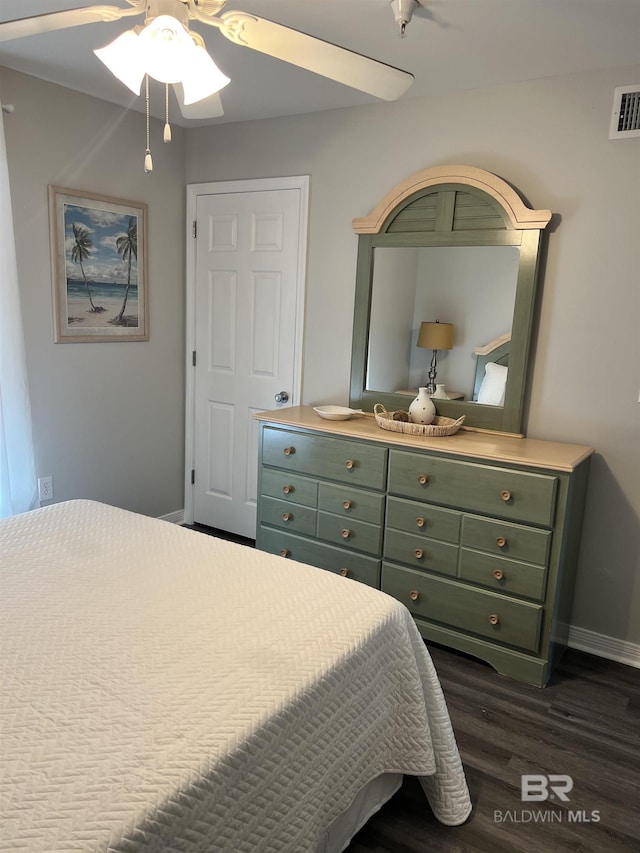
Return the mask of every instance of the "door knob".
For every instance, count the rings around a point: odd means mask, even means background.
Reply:
[[[275,401],[278,403],[285,403],[289,400],[289,396],[288,392],[284,391],[280,391],[282,392],[278,392],[275,396]]]

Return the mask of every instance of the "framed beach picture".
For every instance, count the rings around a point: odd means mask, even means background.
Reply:
[[[147,252],[147,205],[86,192],[49,186],[49,196],[54,318],[54,335],[56,343],[81,342],[146,341],[149,337]]]

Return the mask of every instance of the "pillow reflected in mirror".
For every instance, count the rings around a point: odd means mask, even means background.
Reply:
[[[504,406],[505,391],[508,369],[506,366],[500,365],[493,362],[488,362],[485,367],[485,374],[478,393],[477,402],[488,405],[499,406]]]

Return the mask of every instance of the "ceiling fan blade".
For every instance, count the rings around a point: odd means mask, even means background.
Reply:
[[[0,42],[8,41],[25,37],[62,29],[98,22],[116,21],[126,16],[143,14],[144,8],[124,9],[114,6],[96,5],[35,16],[0,23]]]
[[[181,112],[184,118],[193,120],[215,118],[223,116],[224,112],[219,94],[217,92],[201,100],[191,104],[185,105],[184,102],[182,85],[178,83],[173,85]]]
[[[414,78],[412,74],[285,26],[243,12],[233,11],[222,14],[219,18],[223,35],[236,44],[254,49],[385,100],[396,100],[409,88]]]

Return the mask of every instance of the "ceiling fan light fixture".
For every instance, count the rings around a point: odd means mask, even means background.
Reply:
[[[195,46],[195,52],[190,61],[187,72],[183,74],[181,80],[183,87],[183,101],[185,105],[193,104],[216,93],[229,84],[230,80],[217,66],[203,46]]]
[[[185,68],[189,68],[195,61],[196,53],[196,47],[190,34],[180,22],[171,16],[167,15],[159,15],[150,22],[141,32],[138,38],[138,46],[146,72],[155,79],[164,83],[176,83],[182,80],[185,72]]]
[[[96,55],[118,79],[136,94],[140,94],[142,82],[145,74],[162,83],[183,83],[184,104],[193,104],[208,97],[224,88],[231,81],[217,66],[206,50],[201,38],[196,34],[192,35],[177,19],[168,15],[159,15],[140,31],[133,29],[122,34],[105,47],[94,51]]]
[[[136,31],[132,29],[122,34],[109,44],[102,48],[94,50],[95,54],[115,76],[135,94],[139,96],[145,71],[142,55],[138,43],[139,37]]]

